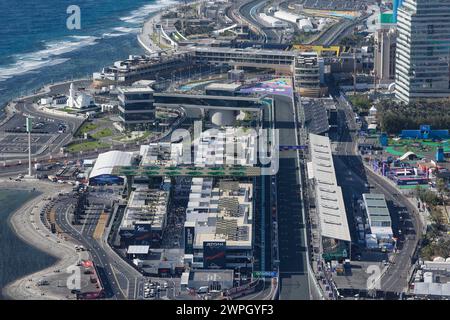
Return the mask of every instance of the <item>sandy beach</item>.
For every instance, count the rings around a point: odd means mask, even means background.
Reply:
[[[34,187],[42,193],[40,195],[25,203],[11,215],[9,222],[14,231],[23,241],[52,256],[58,259],[55,264],[45,269],[23,277],[7,285],[3,290],[3,295],[9,299],[24,300],[49,299],[54,300],[67,299],[71,297],[58,295],[51,292],[48,287],[42,286],[37,286],[37,282],[44,277],[54,274],[55,270],[59,269],[62,273],[70,266],[75,264],[80,258],[79,253],[75,251],[74,246],[70,239],[66,240],[54,234],[44,226],[40,218],[40,211],[49,200],[45,199],[56,195],[61,192],[68,191],[71,186],[59,185],[48,182],[44,182],[37,180],[25,180],[18,182],[2,179],[0,181],[3,188],[11,189],[32,190]]]

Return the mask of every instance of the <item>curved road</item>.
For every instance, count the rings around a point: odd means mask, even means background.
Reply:
[[[263,43],[280,43],[281,41],[280,37],[277,32],[270,28],[268,28],[261,23],[258,18],[259,10],[262,7],[267,3],[267,0],[252,0],[242,5],[239,9],[239,13],[247,20],[251,23],[258,29],[260,30],[263,35]]]
[[[60,202],[56,208],[57,216],[57,224],[64,232],[85,247],[91,254],[93,260],[97,267],[104,286],[107,298],[112,299],[134,299],[138,298],[138,291],[141,288],[140,283],[143,277],[139,272],[130,266],[111,249],[108,245],[104,243],[103,239],[98,241],[93,238],[93,234],[98,221],[99,215],[87,215],[85,225],[80,231],[69,222],[68,213],[68,209],[73,202],[71,198],[65,198]]]
[[[353,112],[344,97],[335,95],[338,105],[339,119],[341,123],[342,132],[337,150],[336,165],[336,171],[338,178],[342,183],[347,210],[352,212],[352,205],[350,205],[354,200],[353,195],[360,197],[363,192],[370,192],[383,193],[387,201],[393,205],[390,209],[393,227],[393,233],[399,240],[397,245],[399,249],[398,253],[394,255],[394,261],[389,266],[383,275],[380,282],[382,290],[388,292],[401,292],[407,287],[407,276],[414,258],[413,256],[418,241],[421,237],[421,223],[415,207],[411,201],[405,196],[389,181],[375,173],[363,164],[361,158],[356,151],[357,145],[357,127],[354,118]],[[371,191],[366,189],[365,183],[369,183],[372,188],[377,190]],[[399,234],[398,230],[402,230],[402,235]]]

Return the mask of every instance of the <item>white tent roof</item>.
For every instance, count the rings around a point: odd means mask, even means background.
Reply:
[[[89,178],[98,177],[96,176],[112,174],[112,171],[115,166],[127,166],[131,165],[133,156],[134,155],[130,152],[114,151],[110,151],[105,153],[99,154],[98,158],[90,174]]]
[[[341,189],[337,184],[335,170],[332,155],[330,141],[328,137],[311,134],[309,135],[311,156],[313,167],[313,175],[315,179],[316,195],[320,220],[321,234],[326,237],[347,241],[351,241],[346,212]]]
[[[409,151],[407,152],[402,156],[398,159],[402,161],[408,158],[410,157],[408,156],[415,155],[415,156],[417,155],[413,152]]]

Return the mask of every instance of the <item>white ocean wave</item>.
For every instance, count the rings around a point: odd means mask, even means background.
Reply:
[[[0,68],[0,81],[4,81],[18,75],[21,75],[36,71],[41,68],[61,64],[71,59],[65,58],[56,58],[56,57],[66,53],[72,52],[86,46],[94,45],[98,38],[90,36],[72,36],[65,40],[54,42],[50,42],[45,45],[45,49],[30,53],[20,54],[13,56],[15,63]]]
[[[102,38],[113,38],[123,36],[129,34],[136,34],[140,32],[141,28],[121,27],[114,27],[112,32],[103,33]]]
[[[57,58],[59,59],[54,59],[39,61],[27,60],[19,61],[13,65],[6,67],[0,69],[0,82],[11,78],[15,76],[21,75],[33,72],[35,72],[39,69],[45,67],[54,66],[65,62],[71,59],[63,58]]]
[[[122,27],[117,27],[112,30],[119,32],[123,34],[132,33],[136,33],[140,32],[141,28]]]
[[[65,62],[69,60],[68,58],[58,58],[58,56],[74,51],[86,46],[95,45],[100,38],[92,36],[72,36],[65,40],[46,43],[45,49],[30,53],[20,54],[13,56],[15,62],[0,68],[0,83],[15,76],[35,72],[44,67],[57,65]],[[136,10],[132,11],[128,16],[120,18],[120,20],[132,26],[115,27],[109,32],[105,32],[101,38],[113,38],[132,33],[139,33],[141,26],[137,27],[137,25],[142,25],[150,14],[158,11],[166,7],[179,3],[178,1],[172,0],[158,0],[154,3],[145,5]]]
[[[130,15],[120,18],[120,20],[130,24],[142,24],[144,23],[147,16],[152,13],[159,11],[159,10],[164,8],[178,3],[177,1],[171,0],[157,0],[156,3],[145,5],[136,10],[132,11]]]
[[[105,33],[101,36],[104,38],[112,38],[119,37],[127,34],[125,33]]]

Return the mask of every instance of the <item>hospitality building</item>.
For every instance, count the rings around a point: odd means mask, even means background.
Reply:
[[[152,247],[159,247],[166,223],[168,206],[171,192],[162,186],[166,185],[170,185],[170,178],[165,178],[160,188],[149,188],[147,184],[137,184],[133,185],[134,191],[131,192],[119,229],[120,243],[125,246],[134,245],[149,245]]]
[[[185,233],[185,261],[189,261],[193,269],[231,269],[238,270],[242,273],[251,273],[253,260],[253,230],[252,225],[254,216],[253,195],[253,184],[229,180],[221,180],[215,183],[213,178],[199,178],[192,178],[191,192],[186,212]]]
[[[301,52],[295,59],[295,76],[294,81],[296,90],[300,93],[301,96],[310,97],[321,97],[325,93],[325,89],[322,85],[324,82],[324,62],[323,58],[319,57],[316,52]]]

